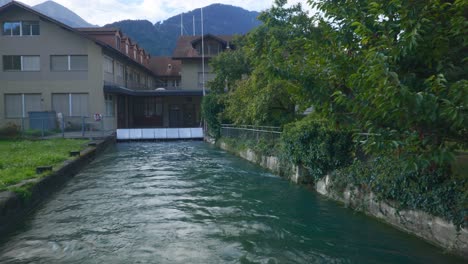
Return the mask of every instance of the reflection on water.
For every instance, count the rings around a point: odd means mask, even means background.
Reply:
[[[0,262],[5,263],[457,263],[462,261],[457,258],[443,254],[441,250],[325,199],[302,187],[291,184],[257,167],[201,142],[175,142],[147,143],[122,143],[113,147],[74,178],[45,204],[22,226],[0,241]]]

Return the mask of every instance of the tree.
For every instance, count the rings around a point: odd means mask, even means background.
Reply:
[[[210,64],[217,76],[213,80],[208,83],[208,85],[211,91],[217,93],[223,93],[226,87],[228,91],[234,89],[235,83],[242,78],[243,75],[247,75],[251,73],[251,63],[249,59],[242,48],[242,42],[239,38],[234,42],[234,46],[236,49],[232,50],[228,50],[222,53],[215,57],[211,60]]]
[[[323,12],[324,16],[316,19],[325,33],[324,38],[332,44],[333,49],[322,47],[318,53],[309,49],[309,53],[323,63],[315,73],[321,75],[324,69],[328,71],[319,82],[326,86],[334,87],[330,103],[351,116],[355,127],[360,130],[370,132],[374,135],[364,145],[369,152],[386,151],[391,148],[400,156],[413,161],[412,165],[427,168],[446,166],[453,156],[453,151],[456,144],[466,144],[467,132],[467,117],[468,93],[466,49],[468,30],[465,14],[468,6],[467,1],[453,1],[431,0],[426,1],[380,0],[364,0],[344,1],[324,0],[316,2],[307,1]],[[338,113],[333,110],[330,115],[336,117]],[[318,47],[311,40],[311,47]]]
[[[301,83],[300,77],[295,74],[296,70],[304,59],[303,54],[304,35],[311,31],[311,20],[302,9],[300,4],[287,8],[285,7],[286,1],[282,0],[277,0],[272,8],[262,13],[259,17],[263,24],[251,32],[243,39],[242,44],[236,52],[231,52],[213,61],[213,66],[218,78],[212,84],[220,87],[226,81],[230,92],[226,104],[226,114],[234,123],[254,125],[282,125],[295,119],[295,100],[299,101],[304,97],[295,96],[295,92]]]

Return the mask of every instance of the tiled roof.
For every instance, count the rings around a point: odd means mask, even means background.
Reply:
[[[150,55],[146,51],[135,42],[132,41],[128,36],[124,36],[121,31],[117,28],[94,27],[95,28],[74,28],[83,33],[92,37],[93,38],[104,42],[116,49],[118,48],[114,45],[114,40],[111,40],[111,44],[106,36],[111,35],[116,35],[118,32],[121,37],[121,43],[128,40],[131,50],[128,55],[124,52],[125,48],[123,47],[120,48],[119,52],[126,56],[127,56],[146,67],[147,67],[147,62],[143,63],[140,61],[139,54],[143,54],[146,60],[146,55]],[[138,56],[136,59],[133,55],[133,49],[135,49],[138,51]]]
[[[175,59],[194,58],[201,58],[202,56],[193,48],[193,44],[201,40],[201,35],[196,36],[181,36],[178,40],[172,57]],[[204,36],[204,39],[211,38],[229,43],[233,40],[234,36],[230,35],[214,35],[208,34]]]
[[[179,60],[173,60],[172,58],[168,57],[153,57],[150,59],[150,63],[149,67],[152,72],[158,76],[171,76],[176,77],[180,76],[181,68],[181,61]]]

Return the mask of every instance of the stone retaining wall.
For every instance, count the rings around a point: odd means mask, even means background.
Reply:
[[[104,140],[93,141],[97,143],[95,147],[89,147],[82,151],[80,157],[72,160],[65,161],[61,167],[53,171],[51,175],[41,178],[27,180],[17,185],[19,187],[28,184],[33,184],[31,191],[31,198],[25,199],[13,192],[9,191],[0,192],[0,234],[7,232],[15,225],[20,222],[40,204],[45,199],[55,192],[57,190],[67,181],[81,170],[86,165],[92,161],[101,152],[109,145],[115,141],[115,137],[109,137]]]
[[[422,238],[430,243],[441,247],[456,254],[468,259],[468,230],[464,229],[458,230],[455,225],[439,217],[434,216],[418,210],[398,210],[388,202],[378,201],[375,197],[373,193],[363,192],[355,188],[348,188],[342,193],[335,192],[331,183],[330,176],[327,176],[315,183],[315,190],[319,193],[329,198],[343,203],[356,210],[361,211],[370,216],[375,217],[399,229]],[[285,170],[281,168],[278,158],[273,156],[263,156],[256,153],[250,149],[240,151],[236,150],[224,142],[220,142],[219,147],[267,169],[298,184],[311,184],[313,182],[302,167],[291,165],[289,169]]]

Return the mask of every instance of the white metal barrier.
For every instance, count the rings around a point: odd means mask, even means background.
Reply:
[[[198,128],[156,128],[134,129],[116,129],[117,140],[154,140],[177,139],[203,139],[204,135],[203,130],[204,129],[196,127]]]

